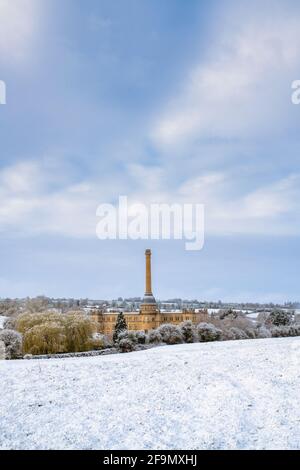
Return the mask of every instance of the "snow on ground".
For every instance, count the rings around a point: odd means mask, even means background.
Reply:
[[[254,320],[256,320],[258,318],[259,312],[255,312],[253,313],[247,314],[247,318]]]
[[[208,343],[162,347],[135,353],[102,357],[23,361],[0,361],[0,449],[7,449],[246,449],[300,449],[300,338],[281,338],[274,339]]]
[[[210,315],[213,314],[217,314],[219,313],[221,309],[218,309],[211,308],[207,309],[207,310]],[[194,310],[197,312],[197,310],[200,311],[202,311],[202,309],[198,309]]]
[[[0,330],[3,329],[5,321],[9,318],[8,317],[2,316],[0,314]]]
[[[212,308],[208,308],[207,310],[210,315],[218,314],[221,310],[227,310],[229,309]],[[246,314],[250,314],[253,312],[250,310],[236,309],[232,309],[233,312],[240,312]],[[198,312],[202,310],[203,309],[197,309],[194,311]]]

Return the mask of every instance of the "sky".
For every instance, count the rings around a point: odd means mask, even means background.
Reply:
[[[292,82],[300,78],[300,6],[298,1],[258,1],[135,0],[0,0],[0,79],[6,83],[6,104],[0,106],[0,297],[46,296],[103,299],[144,295],[144,249],[153,249],[153,289],[157,298],[179,297],[244,302],[282,302],[299,300],[298,268],[300,259],[300,107],[291,103]],[[187,252],[183,240],[100,240],[96,238],[97,206],[103,203],[116,204],[121,194],[138,203],[199,203],[205,205],[205,244],[201,251]]]

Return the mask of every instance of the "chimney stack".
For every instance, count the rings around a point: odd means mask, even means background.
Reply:
[[[152,296],[152,288],[151,269],[151,250],[149,249],[147,249],[145,253],[146,259],[146,286],[145,295],[148,296]]]
[[[151,263],[151,250],[147,249],[145,252],[146,264],[146,286],[144,298],[141,304],[140,313],[146,315],[150,315],[151,317],[147,317],[152,324],[151,328],[155,328],[159,326],[159,310],[155,299],[152,292]],[[153,320],[153,314],[155,317],[155,321]]]

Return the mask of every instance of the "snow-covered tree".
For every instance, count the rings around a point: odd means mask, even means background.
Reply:
[[[93,349],[108,349],[113,347],[113,344],[111,340],[108,336],[98,333],[94,333],[93,336]]]
[[[121,352],[124,353],[130,352],[134,351],[135,347],[135,345],[127,336],[119,341],[118,346]]]
[[[219,314],[219,318],[222,320],[223,320],[228,317],[231,318],[237,318],[239,316],[239,312],[232,310],[234,309],[229,309],[227,310],[220,310]]]
[[[3,327],[4,329],[15,330],[16,328],[17,316],[13,316],[15,315],[8,317],[5,321]]]
[[[36,313],[34,312],[40,313],[47,310],[48,307],[50,302],[49,299],[43,296],[38,296],[40,297],[33,298],[29,298],[26,300],[25,309],[26,311],[32,313]]]
[[[267,321],[271,324],[277,326],[284,326],[289,325],[292,323],[293,317],[293,313],[278,309],[271,312],[269,316]]]
[[[272,327],[270,331],[271,331],[272,337],[287,337],[300,336],[300,325],[294,324],[293,325],[277,326]]]
[[[256,333],[257,338],[261,339],[266,338],[270,338],[272,336],[270,330],[265,327],[267,326],[263,325],[259,327],[258,326]]]
[[[163,342],[163,339],[161,335],[157,329],[153,329],[155,330],[150,330],[147,336],[147,341],[151,344],[158,344]]]
[[[118,337],[120,333],[125,331],[128,329],[127,326],[126,320],[123,313],[121,311],[118,315],[114,330],[113,339],[114,343],[118,342]]]
[[[23,314],[18,317],[16,324],[16,329],[24,335],[24,352],[28,354],[47,354],[65,352],[76,352],[87,351],[96,347],[100,347],[99,342],[93,340],[93,336],[97,330],[97,325],[87,316],[83,314],[75,312],[64,314],[44,312],[45,313],[39,313]]]
[[[145,344],[146,342],[146,335],[144,331],[137,331],[136,334],[136,336],[138,344]]]
[[[266,324],[268,323],[268,319],[270,315],[270,312],[260,312],[257,317],[257,322],[262,325]]]
[[[129,339],[133,344],[137,344],[138,342],[137,336],[137,332],[135,331],[122,330],[118,335],[117,342],[121,341],[123,339]]]
[[[5,347],[5,355],[6,359],[17,359],[21,357],[22,357],[22,335],[19,333],[13,330],[1,330],[0,333],[0,341],[4,343]]]
[[[187,343],[192,343],[195,341],[196,337],[196,333],[195,328],[192,322],[193,321],[185,321],[179,325],[180,330],[183,337],[184,342]]]
[[[290,329],[293,337],[294,336],[300,336],[300,324],[296,323],[292,325],[291,324]]]
[[[28,354],[38,355],[39,354],[51,354],[68,352],[67,344],[67,340],[64,326],[56,322],[49,322],[49,321],[42,324],[36,325],[28,330],[24,334],[24,351]]]
[[[21,309],[21,303],[17,301],[9,299],[5,299],[0,301],[0,315],[5,315],[3,316],[9,317],[14,316],[19,314]]]
[[[94,334],[97,330],[97,325],[87,316],[79,313],[71,312],[65,315],[59,315],[63,320],[63,325],[65,329],[65,333],[67,342],[67,352],[75,352],[88,351],[89,349],[93,349],[93,343],[92,338]]]
[[[235,340],[243,340],[248,339],[246,332],[241,329],[236,327],[233,327],[229,330],[232,335],[232,339]]]
[[[256,339],[257,335],[257,330],[253,327],[246,327],[244,331],[248,339]]]
[[[170,345],[173,344],[179,344],[183,342],[183,337],[181,332],[179,328],[176,326],[172,324],[163,324],[157,329],[159,334],[161,335],[162,339],[163,342]]]
[[[222,330],[218,329],[215,325],[207,323],[200,323],[197,327],[197,331],[199,338],[200,341],[203,342],[217,341],[221,339],[222,334]]]

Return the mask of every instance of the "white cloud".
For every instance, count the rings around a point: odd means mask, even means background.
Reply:
[[[18,62],[24,60],[33,46],[34,36],[38,27],[38,15],[42,4],[37,0],[0,0],[0,16],[1,20],[0,37],[0,55],[1,61],[10,62]]]
[[[300,174],[292,174],[271,185],[253,192],[244,198],[244,208],[248,217],[255,217],[272,218],[291,213],[299,214],[300,206],[299,198],[300,194]]]
[[[236,138],[251,137],[281,130],[290,110],[290,88],[291,80],[298,71],[300,64],[299,54],[300,46],[300,15],[274,13],[269,21],[262,15],[254,19],[245,18],[246,12],[239,16],[239,25],[232,28],[231,22],[209,50],[209,58],[193,66],[188,74],[179,94],[170,99],[165,109],[160,112],[152,130],[153,141],[162,149],[172,150],[178,147],[184,148],[195,139],[211,137],[224,138]]]
[[[178,192],[183,196],[185,201],[191,201],[205,204],[206,210],[206,232],[221,235],[232,234],[291,235],[300,235],[300,174],[292,174],[273,183],[250,191],[243,190],[239,195],[230,195],[230,189],[234,184],[234,176],[229,173],[214,173],[192,179],[184,183]]]
[[[0,174],[0,185],[1,191],[11,191],[16,193],[31,193],[36,191],[40,188],[43,183],[44,177],[40,167],[36,163],[29,161],[24,162],[20,162],[13,166],[8,167],[4,168]]]
[[[229,172],[211,172],[189,179],[179,186],[167,187],[165,183],[166,177],[161,169],[155,168],[151,171],[141,166],[130,167],[130,177],[117,174],[113,182],[102,177],[77,182],[65,181],[58,187],[53,187],[52,182],[56,175],[64,170],[53,164],[52,168],[42,162],[27,161],[3,169],[0,173],[0,227],[2,232],[16,233],[27,236],[34,234],[53,234],[71,237],[88,238],[94,237],[97,222],[96,209],[100,203],[117,203],[118,195],[128,195],[130,204],[137,203],[148,204],[152,202],[169,204],[191,202],[205,205],[206,219],[205,234],[225,235],[230,234],[262,234],[277,235],[300,234],[300,174],[292,174],[273,183],[253,190],[241,191],[239,195],[229,192],[234,182],[234,176]]]
[[[104,179],[99,181],[84,181],[77,183],[66,181],[58,188],[52,185],[56,174],[63,172],[63,165],[59,168],[56,164],[51,167],[43,162],[25,161],[3,169],[0,173],[0,223],[1,231],[15,232],[25,235],[29,235],[42,233],[63,235],[73,237],[90,237],[95,235],[96,219],[96,209],[99,203],[109,201],[116,188]]]
[[[295,127],[295,110],[291,104],[291,81],[299,76],[300,64],[300,17],[299,8],[293,11],[274,0],[272,15],[264,8],[257,10],[258,2],[236,10],[236,4],[222,16],[222,29],[216,29],[216,36],[213,44],[208,46],[206,56],[194,64],[186,74],[185,80],[157,114],[150,132],[152,141],[160,152],[162,169],[167,174],[176,160],[176,166],[183,182],[176,189],[168,187],[166,197],[173,202],[189,201],[206,204],[206,232],[220,235],[231,234],[254,234],[287,235],[300,233],[300,208],[299,171],[292,160],[288,169],[288,156],[285,162],[285,172],[280,176],[280,169],[274,174],[272,170],[271,160],[283,160],[274,147],[274,142],[280,135],[284,139]],[[259,152],[266,155],[264,162]]]

